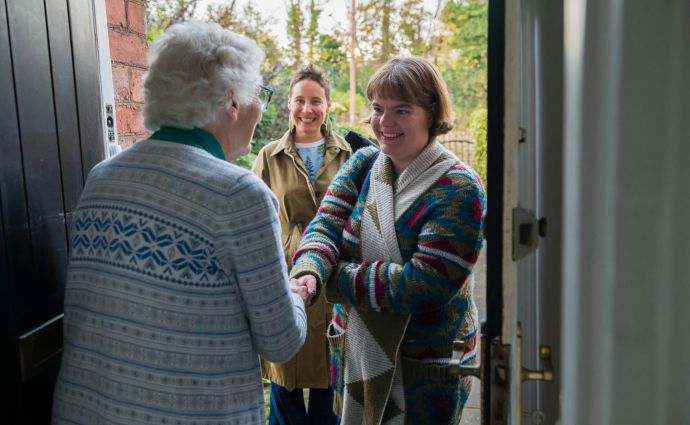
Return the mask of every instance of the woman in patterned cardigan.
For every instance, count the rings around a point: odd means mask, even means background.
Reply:
[[[369,82],[366,92],[372,107],[370,122],[381,148],[381,154],[374,148],[360,149],[343,167],[330,186],[293,259],[292,277],[297,284],[317,287],[335,307],[328,335],[331,351],[331,378],[337,394],[334,407],[344,424],[454,424],[458,422],[469,392],[469,379],[453,375],[453,340],[469,340],[462,362],[467,363],[474,361],[477,327],[476,308],[472,299],[472,270],[482,245],[482,226],[485,207],[485,194],[478,174],[437,142],[435,137],[451,130],[452,111],[447,88],[437,68],[424,58],[395,58],[378,70]]]

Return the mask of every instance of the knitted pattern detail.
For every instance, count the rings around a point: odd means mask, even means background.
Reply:
[[[286,269],[282,255],[276,200],[256,176],[193,147],[175,143],[145,140],[92,169],[71,222],[70,260],[66,280],[64,318],[64,352],[54,394],[52,424],[119,424],[142,423],[171,424],[266,424],[258,355],[284,362],[296,352],[306,337],[306,316],[301,299],[288,290]]]

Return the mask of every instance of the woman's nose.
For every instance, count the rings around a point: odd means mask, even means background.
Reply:
[[[380,123],[383,126],[390,126],[394,124],[393,116],[391,112],[387,112],[385,111],[381,114]]]

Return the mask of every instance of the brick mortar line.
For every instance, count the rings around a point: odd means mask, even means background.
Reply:
[[[132,29],[127,25],[123,25],[108,23],[108,29],[111,31],[124,34],[134,35],[141,38],[145,40],[147,34],[136,31]]]
[[[129,68],[132,68],[140,70],[147,71],[148,69],[147,67],[131,63],[124,62],[111,60],[111,66],[117,66]]]

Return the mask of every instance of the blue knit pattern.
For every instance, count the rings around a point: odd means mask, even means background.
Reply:
[[[144,141],[92,169],[70,225],[70,259],[65,290],[64,349],[61,368],[54,395],[53,424],[168,424],[173,425],[266,424],[258,355],[280,362],[289,359],[303,343],[306,333],[306,318],[301,299],[288,291],[275,198],[255,175],[215,158],[198,148],[159,141]]]

